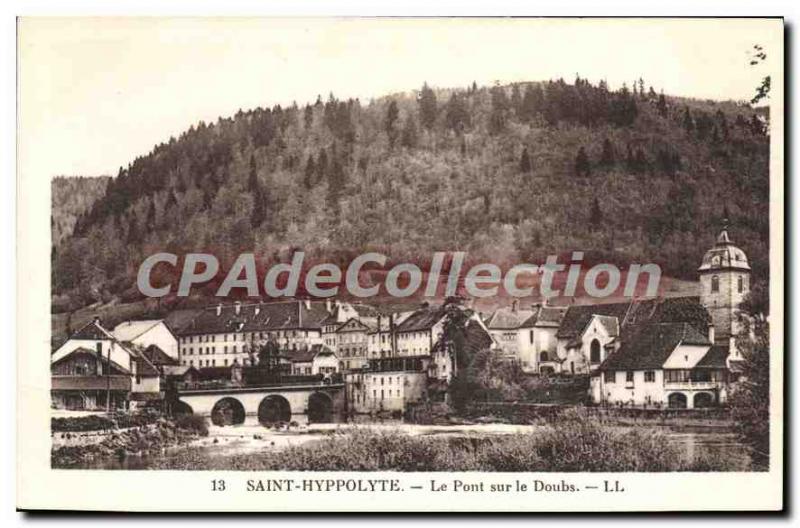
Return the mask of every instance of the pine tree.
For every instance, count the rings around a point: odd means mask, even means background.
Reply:
[[[423,127],[429,131],[434,128],[437,116],[437,102],[435,94],[431,88],[425,82],[418,98],[419,112],[420,120]]]
[[[592,205],[590,210],[589,221],[590,226],[589,226],[592,231],[599,230],[603,220],[603,214],[597,197],[594,197]]]
[[[668,111],[666,102],[665,97],[662,90],[658,97],[657,108],[658,115],[662,117],[667,117]]]
[[[503,86],[494,86],[491,92],[491,111],[489,119],[489,131],[493,134],[498,134],[505,129],[508,117],[510,107],[508,97]]]
[[[466,129],[469,124],[469,114],[466,103],[461,95],[453,93],[445,106],[445,123],[447,128],[458,134],[462,133]]]
[[[590,163],[584,147],[580,147],[578,152],[576,156],[575,165],[575,172],[577,176],[588,176],[590,173]]]
[[[313,108],[307,104],[304,109],[304,127],[306,131],[309,131],[313,123]]]
[[[248,181],[248,188],[252,195],[253,199],[253,205],[251,213],[251,226],[256,229],[263,223],[266,217],[266,199],[261,185],[258,179],[255,158],[251,153],[250,162],[250,167]]]
[[[519,119],[523,112],[522,107],[522,97],[519,88],[519,84],[514,84],[512,88],[511,101],[511,108],[514,110],[515,114]]]
[[[520,172],[524,173],[528,173],[532,170],[531,162],[528,151],[527,147],[525,147],[522,152],[520,162]]]
[[[314,158],[313,154],[309,154],[304,173],[304,185],[306,189],[311,189],[315,183],[316,169]]]
[[[397,138],[398,132],[396,124],[399,117],[399,110],[396,101],[392,100],[388,105],[387,112],[384,123],[384,128],[388,138],[390,150],[394,147],[395,142]]]
[[[412,114],[410,114],[406,117],[401,137],[401,142],[404,147],[411,149],[416,148],[418,141],[418,133],[416,120]]]
[[[693,118],[689,109],[687,105],[684,109],[684,113],[683,124],[685,130],[689,133],[693,132],[695,127]]]
[[[156,218],[155,199],[150,199],[145,224],[145,229],[148,234],[153,232],[156,227]]]
[[[607,167],[612,167],[615,163],[615,153],[614,148],[611,142],[608,138],[604,138],[602,149],[601,157],[599,163],[602,166]]]

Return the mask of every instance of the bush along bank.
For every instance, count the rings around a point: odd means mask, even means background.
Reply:
[[[141,413],[114,413],[110,415],[94,415],[75,417],[63,417],[51,419],[51,432],[55,433],[60,432],[77,432],[100,431],[108,431],[133,427],[138,427],[155,423],[162,417],[159,413],[151,412],[143,412]]]
[[[207,425],[202,417],[187,416],[174,419],[160,418],[151,423],[127,429],[115,428],[100,442],[88,445],[62,446],[51,450],[51,467],[56,468],[85,468],[87,463],[96,460],[113,457],[123,459],[130,455],[137,455],[151,453],[160,453],[164,448],[184,444],[199,437],[208,435]]]
[[[652,428],[640,427],[621,429],[596,417],[574,412],[565,414],[564,419],[531,433],[490,436],[465,436],[442,438],[420,437],[394,432],[382,432],[367,428],[288,448],[281,451],[210,457],[198,450],[186,449],[181,456],[157,461],[159,469],[231,470],[349,471],[462,471],[549,472],[635,472],[716,471],[747,471],[747,462],[704,452],[689,458],[684,450],[668,441],[662,433]]]

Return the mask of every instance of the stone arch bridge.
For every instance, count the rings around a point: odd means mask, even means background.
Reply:
[[[209,418],[216,425],[257,424],[266,424],[295,421],[302,424],[338,422],[343,421],[345,414],[345,397],[344,384],[313,383],[302,385],[283,385],[255,387],[195,388],[182,389],[178,391],[179,406],[183,411]]]

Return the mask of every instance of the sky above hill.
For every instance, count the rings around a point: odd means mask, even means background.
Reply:
[[[593,82],[605,79],[613,89],[642,77],[646,85],[669,94],[702,98],[749,100],[763,76],[782,66],[782,25],[780,20],[650,19],[597,20],[575,19],[348,19],[73,19],[22,19],[19,30],[19,61],[20,175],[47,179],[56,175],[116,175],[117,169],[201,120],[211,122],[245,108],[313,102],[319,93],[325,100],[330,92],[341,98],[358,97],[365,105],[370,98],[416,89],[426,82],[437,87],[466,87],[475,80],[479,85],[560,78],[572,83],[576,74]],[[768,60],[759,66],[749,65],[754,43],[764,46]]]

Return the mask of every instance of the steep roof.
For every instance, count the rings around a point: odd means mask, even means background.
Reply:
[[[314,344],[309,348],[305,348],[298,350],[288,352],[287,355],[288,360],[293,363],[303,363],[312,362],[317,355],[335,355],[331,349],[321,344]]]
[[[535,315],[534,310],[522,309],[518,309],[507,307],[503,307],[494,311],[485,322],[487,328],[499,330],[504,329],[515,329],[519,328],[529,319]]]
[[[70,339],[87,340],[115,340],[114,336],[105,329],[101,325],[97,319],[91,321],[70,336]]]
[[[132,341],[163,322],[163,320],[142,320],[140,321],[126,321],[119,324],[110,332],[120,341]]]
[[[727,360],[729,353],[729,345],[713,345],[702,359],[696,364],[695,368],[705,368],[722,369],[727,368]]]
[[[97,352],[83,347],[78,347],[56,361],[52,363],[51,368],[65,361],[70,358],[81,355],[91,356],[92,359],[99,359],[102,365],[106,367],[110,363],[113,374],[130,375],[130,371],[126,368],[114,361],[108,359],[105,355],[98,356]]]
[[[165,353],[161,348],[154,344],[147,347],[143,352],[143,354],[154,366],[167,365],[178,365],[179,361]]]
[[[598,315],[614,317],[620,320],[623,320],[631,304],[629,301],[624,303],[614,303],[590,305],[575,305],[568,307],[560,326],[556,334],[558,338],[574,338],[580,335],[589,323],[593,316]]]
[[[433,306],[420,309],[414,312],[396,326],[396,332],[405,332],[429,330],[435,326],[446,314],[445,309],[441,306]]]
[[[310,302],[293,300],[264,303],[244,304],[238,305],[213,306],[203,309],[193,320],[178,331],[178,335],[188,335],[218,333],[253,332],[261,332],[296,329],[307,330],[320,330],[322,322],[329,314],[324,302]]]
[[[486,332],[482,325],[477,321],[473,319],[468,319],[465,326],[464,350],[469,355],[466,357],[472,357],[477,352],[491,348],[494,341],[490,334]],[[433,352],[441,351],[444,346],[444,340],[440,338],[436,342],[433,347]]]
[[[558,338],[574,338],[580,335],[588,324],[594,315],[617,317],[621,326],[654,323],[687,323],[700,333],[706,334],[708,325],[712,322],[710,316],[698,297],[660,297],[656,298],[640,299],[628,302],[590,305],[575,305],[568,308],[557,334]]]
[[[658,323],[638,325],[629,330],[619,350],[609,355],[599,368],[601,370],[627,370],[660,369],[679,344],[690,345],[711,345],[707,337],[700,333],[687,323]]]
[[[534,310],[534,314],[521,324],[521,328],[544,327],[558,327],[563,319],[567,309],[564,307],[559,307],[541,306]]]

